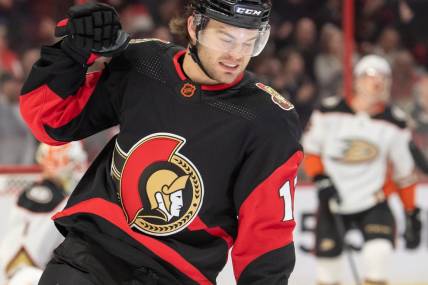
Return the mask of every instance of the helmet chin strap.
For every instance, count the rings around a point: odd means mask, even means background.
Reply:
[[[214,79],[212,75],[207,70],[202,63],[198,54],[198,42],[197,40],[195,45],[194,45],[191,43],[189,43],[189,51],[191,56],[194,61],[201,69],[205,74],[206,76],[212,80],[216,81],[218,80]]]

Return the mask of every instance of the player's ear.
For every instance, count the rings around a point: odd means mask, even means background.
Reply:
[[[195,45],[197,37],[196,36],[196,32],[194,22],[194,16],[192,15],[193,16],[189,16],[187,20],[187,30],[189,35],[189,39],[190,39],[192,45]]]

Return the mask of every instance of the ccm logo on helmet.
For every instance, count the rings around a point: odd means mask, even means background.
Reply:
[[[259,16],[263,13],[262,12],[261,10],[247,9],[249,8],[240,7],[236,7],[235,10],[236,13],[244,15]]]

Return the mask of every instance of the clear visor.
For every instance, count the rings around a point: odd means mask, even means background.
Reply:
[[[241,55],[254,57],[260,54],[264,48],[268,40],[270,33],[270,25],[266,24],[258,29],[248,29],[236,27],[216,21],[213,23],[208,23],[206,27],[202,28],[198,33],[197,37],[199,44],[211,49],[223,52],[235,53]],[[196,19],[196,22],[204,20],[202,19]],[[202,18],[206,16],[196,15]]]

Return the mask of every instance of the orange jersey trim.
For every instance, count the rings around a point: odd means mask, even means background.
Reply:
[[[319,155],[311,154],[305,154],[304,160],[303,163],[303,168],[306,174],[311,177],[315,177],[316,176],[324,173],[324,168],[323,164]]]
[[[412,184],[412,185],[399,189],[398,193],[402,202],[403,206],[406,211],[413,211],[415,208],[415,196],[416,184]]]

